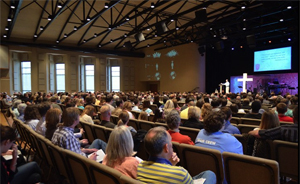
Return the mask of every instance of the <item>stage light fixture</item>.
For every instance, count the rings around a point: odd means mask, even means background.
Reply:
[[[59,2],[57,6],[59,9],[62,8],[62,4],[60,3]]]
[[[152,2],[150,7],[153,8],[155,8],[155,6],[153,2]]]
[[[157,34],[155,34],[154,37],[157,37]]]
[[[126,21],[129,21],[131,19],[128,17],[126,17]]]
[[[86,43],[86,40],[84,38],[83,43]]]
[[[101,45],[101,44],[99,44],[98,46],[100,49]]]
[[[162,41],[165,43],[166,43],[166,40]]]
[[[173,19],[169,20],[172,22],[175,20]]]
[[[288,41],[291,41],[291,38],[288,38]]]
[[[213,36],[216,37],[215,33]]]
[[[272,41],[270,40],[267,42],[272,43]]]
[[[110,25],[108,28],[108,30],[111,30],[112,29]]]
[[[148,45],[147,43],[147,47],[150,47],[149,43]]]
[[[151,30],[149,29],[151,28],[147,28],[147,31]]]
[[[210,29],[211,30],[213,30],[212,26]]]
[[[240,48],[243,48],[243,46],[240,46]]]
[[[231,50],[234,50],[234,48],[233,46]]]
[[[59,40],[57,40],[56,43],[59,43]]]
[[[91,20],[89,16],[88,16],[86,20],[89,21]]]
[[[245,31],[246,29],[244,26],[243,30]]]
[[[125,39],[127,36],[126,32],[124,35]]]
[[[111,43],[114,41],[111,39],[110,42]]]
[[[109,7],[108,4],[109,3],[105,3],[104,9],[105,7],[107,9]]]
[[[193,40],[189,41],[192,43],[193,43]]]
[[[243,6],[241,8],[242,10],[246,8],[247,7]]]
[[[245,22],[246,20],[244,17],[243,21]]]

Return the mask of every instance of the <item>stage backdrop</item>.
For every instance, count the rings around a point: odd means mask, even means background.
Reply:
[[[265,92],[270,93],[270,91],[274,91],[277,94],[280,90],[284,95],[287,91],[291,94],[297,94],[298,92],[298,73],[283,73],[281,74],[266,74],[248,75],[248,78],[253,78],[253,81],[247,82],[247,90],[254,92],[258,92],[260,93]],[[242,82],[237,81],[238,78],[242,78],[243,76],[241,75],[239,76],[231,76],[230,79],[230,91],[233,93],[241,92],[243,88],[238,88],[238,86],[242,86]],[[290,90],[287,88],[278,88],[272,89],[270,90],[268,83],[273,83],[274,81],[278,81],[280,85],[274,85],[277,87],[281,85],[282,86],[291,87],[295,87],[295,90]]]

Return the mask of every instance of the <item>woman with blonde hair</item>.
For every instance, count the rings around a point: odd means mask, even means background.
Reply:
[[[130,120],[131,119],[135,119],[135,118],[131,112],[132,108],[132,103],[130,101],[126,101],[125,103],[124,101],[123,107],[123,111],[124,111],[128,112]]]
[[[129,115],[127,111],[122,111],[119,116],[119,122],[118,120],[117,126],[120,126],[125,125],[130,131],[133,135],[138,132],[131,126],[129,126],[127,125],[129,121]]]
[[[80,119],[78,120],[83,121],[89,123],[94,124],[94,123],[93,119],[92,119],[95,114],[95,109],[92,105],[89,105],[85,106],[85,107],[81,115],[80,114]]]
[[[102,164],[106,165],[119,171],[123,174],[135,179],[136,179],[137,175],[137,167],[139,163],[139,161],[135,158],[131,156],[134,154],[134,150],[133,152],[134,145],[132,137],[132,136],[129,130],[126,126],[119,126],[114,129],[110,135],[106,149],[106,154],[103,160]]]
[[[166,120],[166,118],[171,111],[172,110],[174,109],[174,104],[172,100],[170,99],[168,100],[167,101],[164,106],[163,113],[163,118],[165,118]]]
[[[200,120],[203,120],[212,110],[212,106],[208,103],[204,103],[204,104],[201,109],[201,113]]]
[[[62,114],[60,110],[56,108],[53,108],[48,110],[45,117],[46,125],[45,124],[46,128],[45,137],[51,141],[53,134],[57,128],[61,120],[61,116]]]

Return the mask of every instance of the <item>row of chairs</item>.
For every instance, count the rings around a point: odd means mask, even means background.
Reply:
[[[21,138],[25,140],[28,145],[39,159],[40,163],[39,165],[44,164],[49,167],[48,180],[51,175],[51,171],[54,170],[61,177],[60,180],[66,183],[78,184],[87,183],[94,183],[92,184],[102,183],[123,184],[140,183],[139,181],[135,180],[124,175],[118,171],[102,164],[96,162],[71,151],[61,148],[55,145],[50,141],[41,135],[37,133],[18,119],[14,119],[14,123],[16,124],[17,131],[20,132]]]
[[[232,117],[230,121],[233,124],[238,124],[236,125],[242,124],[255,125],[259,126],[261,121],[261,119],[246,118]],[[290,122],[280,122],[280,125],[293,124]]]
[[[272,184],[279,183],[279,176],[284,177],[289,177],[297,181],[298,181],[298,143],[292,143],[278,140],[274,140],[271,145],[272,151],[272,159],[267,159],[244,155],[226,152],[221,153],[217,150],[173,142],[173,147],[175,152],[178,153],[180,160],[179,164],[188,170],[192,177],[205,170],[211,170],[217,175],[217,183],[222,183],[225,171],[225,177],[228,183],[235,184],[253,184],[251,183]]]

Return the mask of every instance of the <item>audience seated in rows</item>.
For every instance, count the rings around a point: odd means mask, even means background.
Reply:
[[[121,99],[117,99],[116,102],[116,106],[115,110],[111,112],[112,115],[119,116],[119,115],[122,111],[123,107],[123,100]]]
[[[148,100],[144,100],[143,105],[142,111],[144,111],[149,114],[153,113],[151,109],[150,108],[150,101]]]
[[[131,113],[132,107],[132,103],[130,101],[126,101],[125,103],[124,101],[123,107],[123,111],[125,111],[129,114],[129,118],[131,119],[135,119],[134,115]]]
[[[210,103],[204,103],[204,104],[201,109],[201,113],[200,120],[203,120],[212,110],[212,105],[211,107]]]
[[[58,126],[61,120],[61,118],[62,114],[60,110],[56,108],[52,108],[47,111],[45,119],[46,123],[46,126],[45,137],[51,141],[52,137]]]
[[[183,119],[188,119],[188,111],[189,107],[194,106],[195,106],[194,99],[190,98],[186,98],[186,106],[183,111],[181,107],[181,109],[180,118]]]
[[[17,119],[21,120],[22,122],[26,121],[24,120],[24,116],[25,108],[28,106],[24,103],[22,103],[17,106],[18,113],[19,111],[19,116],[17,116]]]

